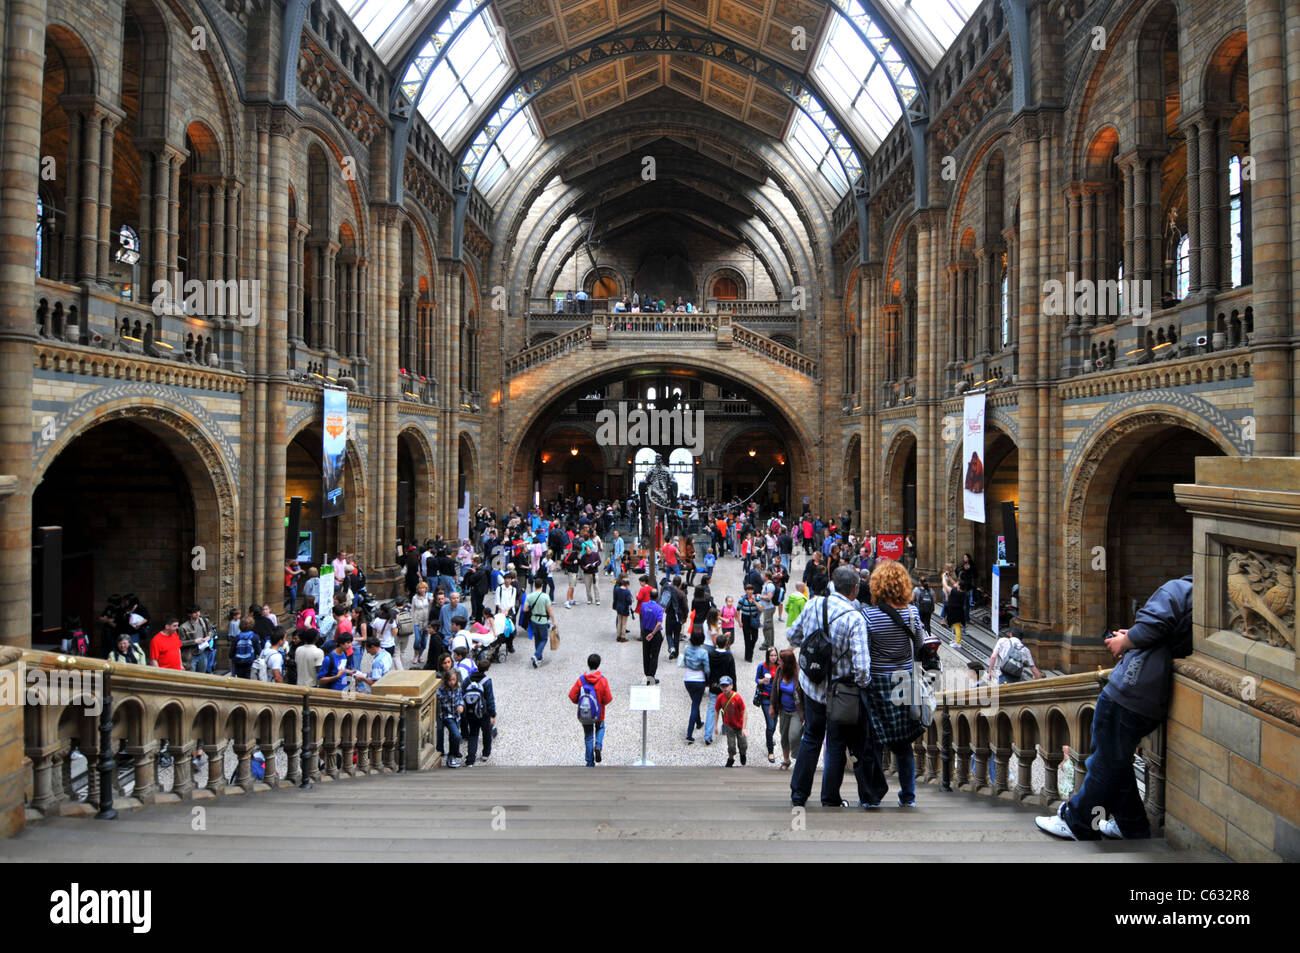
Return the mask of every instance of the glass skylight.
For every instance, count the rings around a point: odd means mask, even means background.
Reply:
[[[527,108],[518,112],[506,125],[496,140],[487,151],[478,175],[476,186],[487,197],[498,182],[504,182],[503,174],[518,167],[533,151],[540,141]],[[489,133],[478,137],[485,142],[490,137]]]
[[[848,184],[838,158],[827,136],[815,121],[803,112],[798,112],[787,139],[797,158],[810,170],[818,173],[837,198],[847,192]]]
[[[353,23],[383,60],[387,61],[408,36],[428,14],[436,0],[342,0],[342,6]]]
[[[402,80],[401,90],[411,99],[420,98],[416,106],[443,143],[452,148],[476,113],[489,101],[497,97],[514,73],[496,28],[485,10],[487,0],[460,0],[415,57]],[[385,0],[360,0],[379,4]],[[439,61],[439,52],[446,51]]]
[[[924,68],[932,68],[939,61],[980,4],[980,0],[876,0],[921,57]]]
[[[904,79],[907,85],[914,89],[915,82],[890,41],[872,23],[867,35],[880,54],[879,61],[844,16],[837,16],[834,20],[815,63],[813,74],[842,114],[857,126],[859,135],[873,151],[882,142],[903,113],[890,74]],[[856,1],[850,6],[861,9]]]

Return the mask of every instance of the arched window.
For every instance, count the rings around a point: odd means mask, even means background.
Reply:
[[[652,448],[644,447],[638,450],[634,458],[634,485],[638,488],[644,483],[647,476],[654,463],[656,454]]]
[[[1184,234],[1178,242],[1176,249],[1176,269],[1175,296],[1180,300],[1186,298],[1189,292],[1190,260],[1190,235]]]
[[[122,298],[128,300],[132,299],[134,287],[138,278],[138,270],[140,254],[140,240],[138,234],[131,226],[124,224],[120,227],[118,236],[119,246],[115,253],[115,260],[131,267],[131,281],[123,285],[119,293]]]
[[[694,497],[694,458],[690,451],[684,448],[676,448],[670,453],[668,462],[669,468],[678,485],[678,494]]]
[[[1124,307],[1124,292],[1125,288],[1124,283],[1124,262],[1120,260],[1117,267],[1117,288],[1118,314],[1125,314]]]
[[[1229,232],[1231,247],[1231,286],[1235,288],[1242,285],[1242,192],[1241,159],[1234,155],[1229,161]]]
[[[1002,270],[1000,284],[999,312],[1000,316],[1000,339],[1002,348],[1008,347],[1010,343],[1010,314],[1009,279],[1005,252],[1002,257]]]

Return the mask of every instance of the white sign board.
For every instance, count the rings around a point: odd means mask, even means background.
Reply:
[[[990,626],[995,637],[999,634],[1000,601],[1000,567],[995,563],[992,568],[991,597],[991,622]]]
[[[659,686],[651,685],[647,686],[630,686],[630,711],[656,711],[660,710],[661,691]]]

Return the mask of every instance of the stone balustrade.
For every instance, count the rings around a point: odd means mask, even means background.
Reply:
[[[789,368],[814,379],[818,377],[818,362],[795,350],[762,335],[743,325],[731,322],[731,338],[734,343],[751,349]]]
[[[1078,791],[1086,775],[1086,759],[1091,752],[1091,725],[1097,699],[1110,670],[993,686],[953,685],[951,676],[936,686],[938,706],[934,722],[915,743],[917,782],[936,783],[946,790],[954,788],[1020,801],[1035,801],[1050,809],[1063,799],[1057,780],[1066,745],[1074,771],[1073,790]],[[1139,752],[1145,766],[1145,806],[1154,827],[1162,824],[1165,808],[1164,727],[1142,741]],[[1041,757],[1045,774],[1041,785],[1034,784],[1034,764]]]
[[[40,814],[91,815],[101,803],[101,761],[107,723],[115,806],[133,808],[157,802],[195,800],[371,774],[427,769],[435,766],[436,675],[423,671],[392,671],[368,694],[270,683],[23,650],[20,659],[5,666],[7,678],[21,677],[27,687],[23,705],[26,806]],[[74,782],[74,751],[86,759],[85,795]],[[266,767],[263,779],[255,779],[251,766],[259,750]]]

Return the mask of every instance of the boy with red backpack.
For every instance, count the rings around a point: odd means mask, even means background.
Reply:
[[[725,767],[733,767],[738,747],[741,766],[746,765],[747,751],[747,733],[745,729],[745,703],[743,698],[734,688],[734,680],[729,676],[723,676],[719,682],[722,690],[715,703],[718,719],[724,725],[728,746],[728,757]]]
[[[601,656],[593,653],[587,659],[589,671],[580,675],[568,694],[569,700],[577,705],[577,715],[584,732],[586,766],[593,767],[600,761],[605,733],[605,707],[614,699],[608,681],[600,672]]]

